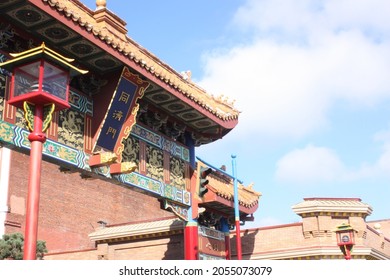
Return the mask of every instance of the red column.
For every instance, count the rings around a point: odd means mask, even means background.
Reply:
[[[226,260],[231,260],[231,256],[230,239],[230,233],[228,232],[226,233],[225,234],[225,252]]]
[[[236,237],[237,257],[238,260],[242,260],[241,243],[240,224],[239,203],[239,202],[238,181],[237,176],[236,155],[231,155],[232,161],[233,177],[234,181],[234,207],[235,217]]]
[[[224,233],[225,237],[225,256],[226,260],[231,260],[231,254],[230,235],[230,229],[229,224],[227,218],[223,217],[221,217],[220,220],[220,230]]]
[[[27,199],[26,222],[25,230],[24,251],[23,260],[36,260],[36,248],[38,228],[39,201],[40,193],[41,164],[42,160],[42,148],[46,138],[45,134],[42,132],[43,118],[43,105],[35,105],[34,124],[34,130],[29,134],[28,138],[31,143],[30,158],[28,192]]]
[[[184,232],[184,244],[185,260],[197,260],[198,258],[198,227],[196,222],[188,222],[185,227]]]
[[[237,258],[238,260],[242,260],[242,252],[241,239],[240,224],[240,220],[236,220],[235,222],[236,230],[236,240],[237,254]]]

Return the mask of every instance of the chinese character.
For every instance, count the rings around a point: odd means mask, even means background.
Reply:
[[[130,95],[124,92],[122,92],[119,98],[119,101],[121,101],[125,103],[126,105],[129,99]]]
[[[113,118],[119,121],[121,121],[121,120],[123,116],[123,112],[122,111],[118,111],[116,109],[112,116]]]
[[[117,130],[111,127],[109,127],[106,133],[106,135],[111,133],[112,135],[112,139],[114,139],[115,135],[117,131]]]

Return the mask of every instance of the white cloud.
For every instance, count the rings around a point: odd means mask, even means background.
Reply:
[[[237,101],[236,106],[243,112],[236,133],[241,137],[253,132],[259,135],[271,135],[300,138],[314,131],[322,129],[328,124],[327,114],[333,103],[341,99],[360,106],[372,106],[384,99],[390,97],[390,85],[388,78],[390,71],[390,44],[388,40],[390,27],[386,12],[390,12],[390,4],[386,1],[311,1],[281,0],[259,1],[251,0],[237,12],[234,23],[242,27],[250,27],[255,31],[251,43],[205,54],[205,76],[199,83],[214,94],[222,93]]]
[[[390,3],[386,0],[341,0],[343,1],[335,0],[324,1],[324,6],[326,13],[330,18],[330,22],[334,28],[352,28],[357,27],[367,32],[374,31],[378,35],[386,33],[390,31],[390,23],[388,19],[388,16],[390,12]]]
[[[286,38],[299,38],[295,35],[306,36],[314,38],[317,33],[319,38],[323,32],[357,29],[367,32],[373,32],[372,35],[382,36],[390,30],[390,23],[387,18],[390,12],[390,3],[386,0],[319,0],[249,0],[237,11],[233,23],[242,29],[248,29],[252,28],[255,32],[268,35],[279,32],[284,35],[291,35]]]
[[[280,181],[291,183],[298,183],[303,185],[326,182],[336,182],[357,181],[366,178],[375,178],[384,177],[388,178],[390,175],[390,130],[384,130],[375,134],[373,138],[376,142],[381,142],[382,152],[374,162],[370,163],[362,163],[356,169],[345,165],[343,161],[335,151],[329,148],[310,145],[300,149],[295,149],[289,152],[279,159],[276,165],[275,178]]]
[[[374,140],[378,141],[383,142],[382,150],[383,150],[382,154],[375,165],[375,169],[386,174],[390,174],[390,130],[386,130],[388,131],[381,131],[377,133],[374,137]]]
[[[314,183],[326,181],[333,181],[345,176],[346,170],[342,162],[334,151],[323,147],[316,147],[312,145],[309,145],[302,149],[296,149],[288,153],[277,162],[276,179],[283,181],[298,183]]]

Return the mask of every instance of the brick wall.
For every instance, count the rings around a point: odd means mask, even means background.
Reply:
[[[101,220],[111,224],[117,224],[173,216],[170,212],[160,209],[160,203],[156,198],[134,191],[129,188],[98,179],[82,179],[79,173],[67,174],[60,172],[58,165],[43,161],[42,169],[38,240],[46,240],[49,252],[56,252],[66,250],[76,250],[94,248],[94,243],[89,240],[88,235],[100,226],[97,222]],[[9,196],[9,203],[11,210],[7,217],[6,233],[18,231],[24,233],[25,214],[28,180],[29,156],[12,151],[11,172]]]
[[[336,233],[333,231],[342,223],[347,223],[352,225],[358,231],[355,235],[355,249],[353,253],[354,258],[376,259],[390,256],[390,240],[385,233],[390,227],[390,222],[386,220],[380,222],[384,230],[378,231],[366,224],[365,219],[361,216],[355,216],[335,217],[327,215],[319,215],[317,216],[307,216],[302,218],[302,222],[298,223],[243,230],[241,234],[242,256],[243,259],[290,259],[309,258],[316,259],[337,257],[336,258],[343,259],[341,252],[337,246]],[[236,257],[236,239],[235,232],[231,232],[231,246],[233,259]],[[371,223],[372,226],[379,222]]]
[[[144,239],[143,240],[123,242],[109,245],[107,243],[99,244],[96,250],[88,250],[69,252],[49,254],[45,254],[44,260],[96,260],[100,259],[111,260],[184,260],[184,242],[183,235],[172,235],[168,237]]]
[[[98,254],[96,249],[87,249],[89,250],[85,250],[68,252],[48,254],[45,254],[44,259],[45,260],[98,260]]]
[[[156,238],[148,240],[144,240],[137,242],[132,242],[121,244],[113,245],[109,246],[109,250],[108,257],[111,260],[177,260],[184,259],[184,244],[183,235],[174,235],[164,238]]]
[[[302,223],[296,223],[283,226],[267,227],[260,228],[256,229],[252,229],[244,230],[241,237],[242,255],[248,257],[252,255],[260,254],[264,252],[277,251],[275,250],[296,248],[307,244],[308,240],[305,240],[302,230]],[[234,233],[231,239],[231,245],[232,255],[236,255],[236,238]]]

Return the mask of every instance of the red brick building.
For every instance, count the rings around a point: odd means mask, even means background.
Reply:
[[[372,221],[365,221],[372,211],[372,207],[356,198],[307,198],[302,202],[291,207],[302,218],[302,222],[242,230],[241,236],[243,260],[322,260],[326,259],[343,260],[344,256],[337,244],[335,229],[343,223],[350,224],[355,230],[355,244],[352,250],[352,259],[379,260],[390,259],[390,220]],[[109,259],[113,260],[132,259],[183,259],[182,249],[184,245],[183,231],[185,224],[178,219],[165,218],[157,220],[131,223],[119,225],[111,225],[97,229],[89,235],[91,241],[96,242],[96,249],[90,250],[82,250],[45,255],[45,259]],[[235,232],[232,230],[230,239],[232,248],[232,259],[236,259]]]
[[[102,221],[111,224],[118,224],[133,221],[140,221],[165,217],[174,217],[172,213],[162,210],[159,201],[155,198],[103,180],[81,179],[79,173],[63,173],[56,164],[44,162],[42,170],[43,175],[41,187],[39,230],[39,238],[46,241],[49,252],[76,250],[94,248],[94,243],[88,239],[89,234],[100,227],[98,222]],[[25,215],[27,183],[28,165],[28,156],[20,153],[12,152],[11,159],[11,173],[19,175],[10,177],[9,200],[9,212],[5,222],[6,232],[23,231]]]
[[[335,230],[342,224],[349,224],[356,230],[355,235],[355,244],[352,251],[352,259],[365,259],[369,260],[380,259],[390,259],[390,220],[374,221],[367,222],[366,219],[372,212],[372,207],[368,204],[356,198],[305,198],[303,202],[297,204],[292,207],[293,211],[301,217],[302,221],[297,223],[288,224],[250,229],[243,232],[242,236],[243,250],[243,258],[252,260],[265,259],[282,259],[287,260],[310,259],[316,260],[323,259],[343,259],[344,257],[337,243]]]

